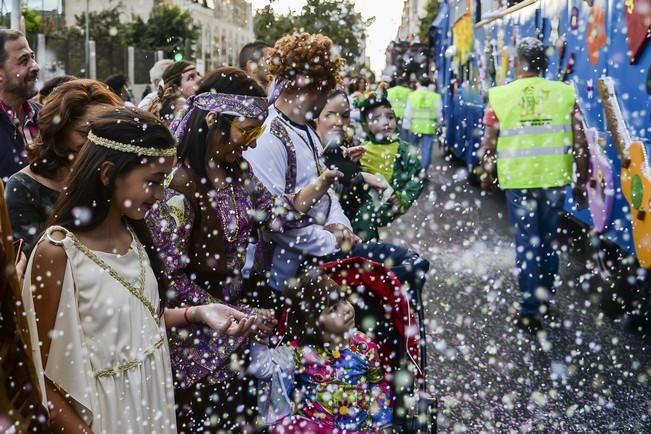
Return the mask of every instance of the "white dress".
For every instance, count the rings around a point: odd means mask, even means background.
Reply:
[[[51,239],[51,227],[40,242],[52,242],[63,246],[67,256],[67,262],[57,316],[46,367],[43,367],[39,349],[31,286],[33,255],[29,262],[22,296],[28,320],[36,368],[42,390],[44,386],[44,376],[66,393],[78,412],[91,426],[94,433],[176,433],[176,428],[171,365],[163,317],[158,315],[159,304],[158,285],[144,250],[134,235],[129,252],[124,256],[89,250],[70,233],[60,242]],[[142,301],[119,280],[121,278],[136,288],[145,288],[141,291]],[[144,274],[144,285],[139,285]]]

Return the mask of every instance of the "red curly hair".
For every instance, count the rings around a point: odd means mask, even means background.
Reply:
[[[273,48],[269,52],[266,58],[270,78],[277,78],[289,80],[291,87],[299,87],[315,88],[325,91],[333,90],[341,81],[340,71],[345,62],[335,51],[332,40],[328,37],[321,34],[294,33],[278,40]],[[306,83],[297,83],[301,79],[305,79]]]
[[[79,120],[92,107],[111,106],[120,107],[123,103],[119,97],[110,91],[106,85],[96,80],[86,79],[76,79],[59,85],[45,100],[38,119],[40,133],[33,144],[27,146],[26,151],[31,170],[35,173],[50,179],[55,176],[59,168],[70,164],[70,151],[68,145],[65,141],[67,131],[71,124]]]

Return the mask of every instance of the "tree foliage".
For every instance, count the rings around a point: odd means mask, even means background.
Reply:
[[[419,30],[419,35],[420,41],[424,43],[428,43],[429,39],[429,30],[431,25],[433,21],[436,17],[439,11],[440,4],[440,0],[428,0],[425,9],[426,13],[424,18],[420,21]]]
[[[89,38],[99,43],[108,43],[116,45],[125,45],[128,38],[128,25],[121,23],[120,16],[119,6],[95,12],[88,13],[89,34]],[[81,29],[82,35],[85,31],[86,27],[86,14],[85,12],[80,15],[75,15],[76,26]]]
[[[257,38],[273,45],[278,38],[295,31],[303,31],[311,33],[321,33],[330,37],[340,50],[349,65],[363,63],[363,43],[365,39],[366,31],[372,20],[364,20],[361,14],[354,9],[354,2],[350,0],[308,0],[298,15],[275,13],[271,4],[257,11],[254,20],[254,29]]]
[[[264,41],[269,45],[273,46],[275,42],[283,36],[291,33],[295,31],[294,23],[295,17],[291,14],[276,14],[273,9],[271,3],[258,10],[254,16],[254,28],[256,39]]]
[[[188,48],[198,40],[199,32],[189,12],[181,10],[178,5],[154,4],[146,23],[139,17],[134,16],[130,22],[121,22],[119,6],[97,12],[89,12],[90,38],[100,44],[110,44],[116,46],[125,46],[132,45],[147,50],[163,50],[165,56],[172,58],[177,53],[184,53],[187,57],[193,54],[188,52]],[[77,26],[84,34],[87,14],[83,13],[75,17]]]
[[[42,17],[36,10],[27,8],[22,8],[22,15],[24,19],[25,31],[27,35],[33,35],[41,32]]]
[[[130,25],[130,35],[131,43],[145,49],[162,50],[167,58],[173,58],[178,53],[184,53],[186,57],[193,57],[189,49],[199,38],[199,27],[195,24],[189,11],[183,11],[178,5],[154,4],[146,24],[142,19],[134,17]]]

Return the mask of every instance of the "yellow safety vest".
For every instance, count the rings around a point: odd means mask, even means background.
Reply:
[[[411,123],[409,128],[412,133],[421,134],[435,134],[437,127],[438,119],[437,119],[440,108],[441,98],[438,93],[425,89],[418,89],[409,95],[408,100],[411,104],[412,112]]]
[[[412,90],[404,86],[395,86],[387,90],[387,97],[392,106],[395,114],[398,119],[402,119],[404,116],[404,114],[408,97],[412,91]]]
[[[572,149],[573,145],[572,116],[576,100],[575,90],[562,82],[546,80],[542,76],[515,80],[509,84],[489,89],[489,102],[499,122],[499,135],[497,143],[497,160],[498,182],[502,189],[520,189],[558,187],[570,184],[572,180]]]

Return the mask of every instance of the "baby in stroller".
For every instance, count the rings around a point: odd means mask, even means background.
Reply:
[[[271,380],[269,393],[265,395],[259,409],[272,434],[288,433],[350,433],[354,434],[391,433],[393,416],[392,389],[385,376],[377,346],[370,337],[355,328],[355,309],[341,287],[321,269],[311,268],[300,277],[290,298],[290,305],[286,313],[285,342],[272,349],[266,341],[252,344],[249,373],[260,379]]]
[[[362,284],[361,274],[376,282],[378,275],[387,272],[380,264],[352,259],[327,264],[320,269],[310,269],[298,279],[285,315],[283,344],[270,349],[263,341],[252,345],[249,373],[260,379],[270,380],[270,388],[263,395],[258,409],[273,433],[393,433],[395,400],[393,396],[404,392],[392,385],[392,377],[400,367],[395,363],[399,358],[395,351],[388,351],[388,335],[379,332],[377,342],[356,328],[355,311],[351,299],[358,306],[366,302],[359,293],[346,293],[347,289]],[[418,338],[413,337],[408,340],[406,353],[411,353],[418,373]],[[380,291],[376,295],[386,304],[398,304],[400,300]],[[416,323],[412,313],[396,308],[394,318],[409,318]],[[404,338],[408,324],[396,332]],[[384,290],[394,287],[389,281]],[[365,316],[361,322],[368,322]]]

